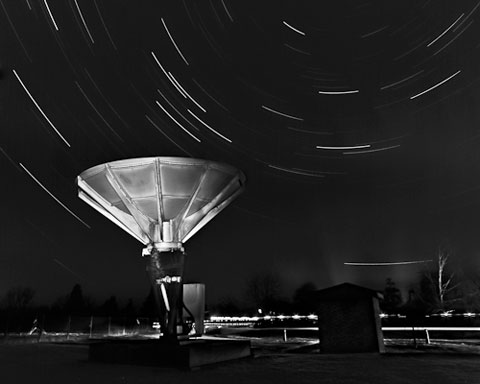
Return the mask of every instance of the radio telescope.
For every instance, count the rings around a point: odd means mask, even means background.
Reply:
[[[115,161],[95,166],[82,172],[77,178],[78,196],[88,204],[146,246],[141,254],[147,259],[147,270],[154,292],[160,315],[160,326],[165,338],[176,338],[181,331],[182,292],[184,261],[185,257],[184,244],[188,240],[234,200],[244,190],[245,178],[243,173],[231,166],[221,163],[198,159],[170,157],[150,157]]]

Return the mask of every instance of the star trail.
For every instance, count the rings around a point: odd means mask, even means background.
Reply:
[[[238,292],[255,264],[258,270],[274,269],[291,286],[311,279],[320,287],[350,279],[383,284],[377,275],[344,269],[346,263],[386,262],[386,268],[401,260],[390,276],[408,283],[419,260],[432,260],[430,252],[443,237],[452,237],[467,254],[480,254],[480,244],[474,235],[480,224],[480,150],[480,1],[405,1],[272,2],[196,1],[0,0],[0,72],[0,164],[6,187],[2,188],[4,216],[10,218],[1,227],[0,252],[13,262],[9,273],[0,271],[0,294],[16,282],[37,285],[46,297],[72,285],[72,277],[91,276],[93,282],[105,281],[105,290],[143,295],[143,263],[138,258],[138,245],[111,226],[76,197],[74,178],[83,170],[103,162],[143,156],[187,156],[226,162],[245,171],[248,190],[222,215],[192,242],[190,278],[218,287],[212,298]],[[57,276],[35,263],[25,268],[19,242],[33,242],[37,251],[64,267],[55,273],[78,271]],[[24,220],[33,223],[69,251],[58,256],[33,233],[25,236]],[[107,274],[109,262],[118,258],[118,277]],[[131,279],[139,284],[128,289],[119,282]],[[64,209],[51,208],[52,199]],[[56,278],[61,289],[49,285]]]

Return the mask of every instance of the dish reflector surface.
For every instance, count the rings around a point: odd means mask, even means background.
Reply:
[[[245,177],[242,172],[226,164],[199,159],[167,157],[152,157],[115,161],[93,167],[80,174],[77,179],[79,197],[130,234],[144,244],[184,243],[223,209],[244,189]]]

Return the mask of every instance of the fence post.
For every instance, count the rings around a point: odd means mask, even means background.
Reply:
[[[37,341],[39,343],[43,334],[45,325],[45,314],[42,314],[42,319],[38,329],[39,333]]]
[[[69,315],[68,318],[67,328],[66,339],[68,340],[69,338],[71,326],[71,315]]]
[[[283,341],[286,342],[287,342],[287,331],[285,328],[283,331]]]
[[[426,343],[429,344],[430,344],[430,338],[428,329],[425,329]]]
[[[5,339],[8,339],[9,329],[9,314],[7,310],[6,318],[5,335]]]

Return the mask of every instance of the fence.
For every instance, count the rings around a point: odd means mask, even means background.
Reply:
[[[9,313],[5,313],[0,316],[0,337],[8,338],[16,336],[35,335],[46,336],[48,335],[63,336],[67,339],[93,337],[117,336],[126,335],[154,335],[159,333],[158,329],[153,325],[159,320],[155,318],[139,317],[113,316],[93,316],[53,315],[38,314],[40,315]]]

